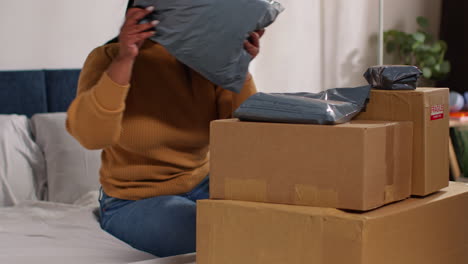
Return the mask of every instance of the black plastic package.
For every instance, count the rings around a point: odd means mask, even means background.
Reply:
[[[365,73],[364,76],[368,82],[373,88],[383,90],[415,90],[417,86],[417,83],[422,73],[416,66],[392,66],[377,66],[369,68]]]
[[[370,95],[371,86],[363,86],[354,88],[340,88],[330,89],[316,94],[310,93],[276,93],[272,94],[264,93],[258,93],[253,95],[244,102],[234,113],[234,117],[238,118],[243,121],[255,121],[266,122],[289,123],[312,124],[331,125],[344,123],[348,122],[365,108]]]

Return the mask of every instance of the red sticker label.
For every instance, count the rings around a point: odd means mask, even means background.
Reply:
[[[445,118],[444,117],[444,106],[442,105],[435,105],[431,107],[431,120],[436,120]]]

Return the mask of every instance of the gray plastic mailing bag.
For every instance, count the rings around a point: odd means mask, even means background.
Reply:
[[[238,118],[243,121],[256,121],[267,122],[290,123],[313,124],[329,125],[345,123],[349,121],[364,109],[369,99],[371,87],[369,85],[355,88],[340,88],[330,89],[317,94],[307,93],[291,93],[277,94],[257,93],[248,98],[234,113],[234,117]]]
[[[156,10],[144,21],[159,20],[161,24],[157,25],[157,33],[151,40],[163,45],[170,53],[183,63],[199,73],[218,86],[238,93],[243,87],[252,57],[244,48],[244,42],[248,37],[250,32],[265,28],[274,22],[277,17],[284,9],[277,1],[271,0],[136,0],[134,5],[140,7],[154,6]]]
[[[418,67],[414,66],[407,66],[389,65],[387,66],[375,66],[370,68],[365,72],[364,76],[368,82],[373,88],[383,90],[415,90],[417,86],[418,81],[422,73]]]

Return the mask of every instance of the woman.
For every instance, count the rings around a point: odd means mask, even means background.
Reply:
[[[134,247],[161,257],[187,253],[195,251],[195,232],[196,200],[208,198],[208,167],[209,121],[231,117],[232,112],[247,98],[257,91],[250,74],[240,94],[236,94],[216,86],[174,58],[160,45],[147,39],[156,33],[146,31],[157,26],[158,20],[140,26],[137,22],[155,9],[151,7],[145,10],[136,8],[129,8],[117,42],[96,48],[88,57],[81,73],[77,95],[68,111],[67,130],[87,149],[103,149],[100,179],[102,190],[100,201],[101,209],[101,225],[104,230]],[[250,42],[246,41],[245,48],[254,57],[258,54],[261,32],[252,32]]]

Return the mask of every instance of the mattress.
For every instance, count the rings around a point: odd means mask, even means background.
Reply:
[[[154,256],[134,249],[100,229],[99,224],[93,212],[95,206],[70,205],[45,202],[32,201],[22,203],[14,207],[0,208],[0,263],[13,263],[17,264],[30,263],[62,264],[111,263],[115,264],[139,262],[149,260],[155,260]]]

